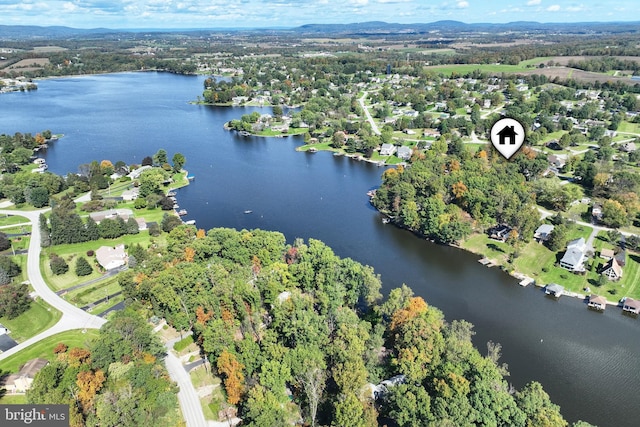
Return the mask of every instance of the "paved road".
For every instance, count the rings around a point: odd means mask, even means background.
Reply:
[[[365,113],[366,117],[372,128],[373,133],[376,135],[380,135],[381,133],[378,127],[365,104],[364,100],[368,94],[369,93],[365,91],[362,97],[357,100],[360,104]]]
[[[50,305],[62,313],[62,319],[51,328],[23,342],[9,350],[0,354],[0,361],[33,344],[45,338],[61,332],[76,329],[98,329],[104,324],[106,320],[88,313],[60,298],[47,286],[40,272],[40,264],[41,240],[39,224],[39,215],[47,210],[27,211],[14,211],[0,210],[0,214],[8,214],[24,216],[29,219],[32,224],[32,232],[27,259],[27,274],[36,294]]]
[[[165,363],[171,379],[177,383],[180,389],[178,397],[186,423],[188,427],[207,427],[207,422],[204,416],[197,393],[193,385],[189,374],[172,350],[174,343],[182,338],[177,338],[166,343],[167,355],[165,358]]]
[[[43,339],[61,332],[78,329],[98,329],[108,321],[100,317],[92,315],[73,305],[61,298],[47,286],[41,273],[40,268],[41,239],[39,223],[39,215],[47,210],[27,211],[9,211],[0,209],[0,214],[8,214],[24,216],[29,219],[32,225],[32,232],[27,259],[27,274],[36,294],[50,305],[62,313],[61,319],[52,327],[8,350],[0,355],[0,361]],[[188,374],[179,360],[169,349],[174,345],[170,342],[165,360],[166,367],[171,377],[179,386],[178,398],[187,427],[207,427],[207,425],[198,396]]]

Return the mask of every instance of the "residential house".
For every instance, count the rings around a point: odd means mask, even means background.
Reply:
[[[509,233],[511,232],[512,228],[505,224],[501,224],[493,227],[488,230],[488,234],[490,238],[496,240],[504,242],[508,237]]]
[[[614,251],[611,249],[602,249],[600,253],[600,257],[606,260],[610,260],[614,258]]]
[[[607,303],[607,301],[604,297],[595,295],[590,295],[588,303],[588,307],[599,311],[604,311],[606,307]]]
[[[124,221],[128,220],[128,218],[133,217],[133,212],[129,209],[111,209],[109,210],[90,213],[90,217],[97,223],[99,224],[102,220],[107,219],[114,219],[120,216]]]
[[[571,271],[578,272],[584,271],[584,266],[583,264],[585,260],[586,243],[584,238],[580,238],[572,241],[567,244],[567,249],[560,262],[560,266]]]
[[[143,218],[135,218],[136,223],[137,221],[139,231],[142,231],[147,230],[148,226],[145,219]]]
[[[602,219],[602,207],[600,204],[594,203],[594,205],[592,207],[592,216],[593,220],[597,221],[601,221]]]
[[[543,224],[537,228],[534,233],[534,239],[539,242],[543,242],[548,240],[550,236],[550,234],[553,230],[555,226],[548,224]]]
[[[388,156],[393,155],[396,151],[396,147],[392,144],[385,143],[384,145],[383,143],[380,149],[380,155],[384,156]]]
[[[618,280],[622,277],[623,271],[622,269],[616,260],[616,258],[612,258],[603,268],[601,273],[605,276],[610,280]]]
[[[553,154],[549,155],[547,159],[551,167],[555,168],[557,171],[565,166],[566,162],[565,160]]]
[[[0,325],[0,335],[10,334],[10,330],[8,330],[8,328],[1,324]]]
[[[408,160],[411,158],[412,152],[411,148],[406,146],[402,146],[398,148],[397,153],[397,157],[403,160]]]
[[[126,255],[123,244],[113,247],[103,246],[96,250],[96,258],[99,264],[106,270],[111,270],[117,268],[126,264]]]
[[[623,302],[623,311],[634,314],[636,314],[636,315],[640,313],[640,301],[629,298],[626,298]]]
[[[620,150],[627,152],[631,152],[636,151],[637,148],[635,143],[633,142],[628,142],[624,143],[620,146]]]
[[[132,201],[137,199],[139,195],[139,189],[138,187],[134,187],[134,188],[123,191],[122,196],[123,200],[126,201]]]
[[[553,283],[549,284],[545,287],[545,294],[548,295],[555,296],[553,297],[559,298],[564,292],[564,287],[558,284]]]
[[[28,361],[22,366],[17,374],[12,374],[8,376],[3,380],[2,384],[9,393],[24,393],[30,388],[37,373],[49,363],[46,359],[37,358]]]
[[[626,252],[623,248],[616,253],[614,257],[618,264],[622,267],[624,267],[626,264]]]
[[[147,170],[152,169],[152,166],[146,165],[138,168],[130,172],[128,175],[132,180],[137,179],[138,179],[143,172]]]

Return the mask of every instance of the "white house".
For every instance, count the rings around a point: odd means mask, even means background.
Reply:
[[[96,258],[99,264],[106,270],[111,270],[117,268],[126,264],[126,255],[123,244],[113,247],[103,246],[96,250]]]
[[[550,235],[554,228],[554,226],[549,224],[543,224],[537,228],[534,233],[534,237],[537,241],[541,242],[545,241],[549,239]]]
[[[573,271],[584,271],[584,265],[583,265],[585,258],[586,244],[585,239],[581,237],[581,238],[572,241],[567,244],[567,249],[565,253],[560,262],[560,267]]]
[[[7,336],[10,332],[10,330],[6,327],[4,325],[0,324],[0,335],[4,335],[7,334]]]
[[[137,199],[139,194],[139,189],[138,187],[134,187],[134,188],[123,191],[122,196],[123,200],[126,201],[132,201]]]
[[[386,143],[382,145],[380,149],[380,155],[387,156],[393,155],[396,151],[396,147],[395,146],[391,144]]]

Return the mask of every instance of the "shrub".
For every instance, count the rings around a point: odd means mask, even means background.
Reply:
[[[86,276],[92,273],[93,269],[86,259],[83,257],[79,257],[76,262],[75,271],[76,275],[79,276]]]
[[[95,254],[94,250],[88,250],[86,253],[87,256],[89,257],[93,257]]]
[[[61,342],[56,345],[56,346],[53,350],[54,354],[65,353],[67,352],[68,346],[65,344]]]
[[[64,274],[69,271],[69,267],[68,265],[64,259],[54,254],[51,256],[50,263],[50,267],[54,275],[59,275]]]

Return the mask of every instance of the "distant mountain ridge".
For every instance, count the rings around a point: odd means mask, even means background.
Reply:
[[[404,24],[375,21],[339,24],[308,24],[297,27],[287,28],[219,28],[205,29],[201,28],[187,29],[113,29],[103,28],[83,29],[60,26],[0,25],[0,39],[46,39],[86,37],[91,37],[99,35],[131,33],[182,33],[216,31],[249,31],[253,32],[270,31],[303,34],[362,34],[366,35],[383,34],[415,34],[439,32],[443,33],[456,32],[553,32],[582,34],[583,33],[635,33],[640,32],[640,22],[593,22],[571,23],[542,23],[530,21],[524,21],[504,23],[468,23],[452,20],[444,20],[428,23],[422,23]]]

